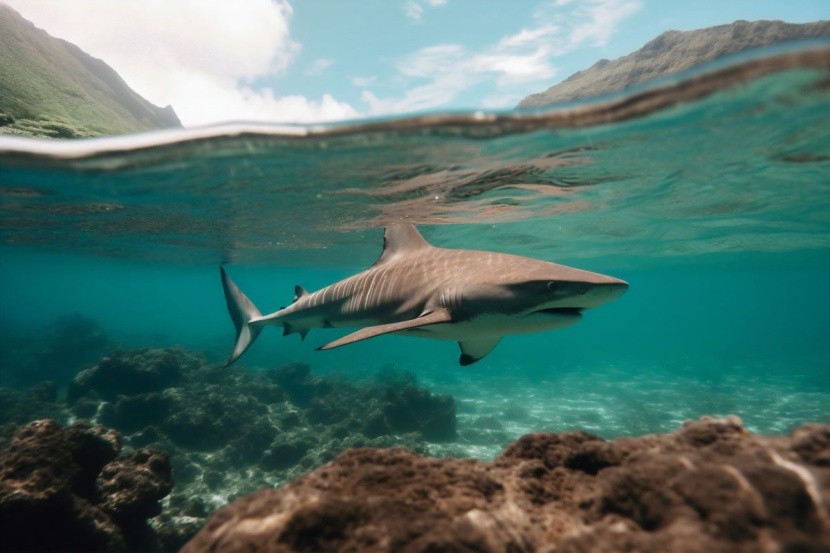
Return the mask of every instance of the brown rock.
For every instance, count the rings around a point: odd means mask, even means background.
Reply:
[[[675,433],[609,441],[580,432],[527,435],[508,447],[495,462],[425,458],[400,450],[351,449],[318,470],[279,489],[269,489],[251,494],[217,511],[182,551],[456,551],[518,552],[669,551],[687,552],[830,551],[828,440],[830,425],[805,425],[786,437],[754,436],[745,430],[738,419],[732,417],[722,420],[704,419],[686,424]]]
[[[146,524],[146,519],[157,513],[159,500],[169,493],[172,486],[171,468],[166,455],[153,451],[143,450],[119,459],[120,446],[118,433],[104,428],[78,424],[65,428],[53,420],[46,419],[33,422],[21,428],[8,445],[0,451],[0,551],[103,551],[144,550],[155,547],[154,535]]]
[[[172,471],[168,454],[148,449],[141,449],[116,461],[111,462],[104,467],[97,479],[97,486],[101,497],[105,498],[100,507],[116,520],[125,522],[140,521],[159,514],[161,509],[158,501],[170,493],[173,486]]]

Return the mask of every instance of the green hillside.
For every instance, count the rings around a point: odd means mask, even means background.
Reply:
[[[804,24],[792,24],[779,21],[761,21],[737,21],[731,24],[689,31],[667,31],[644,45],[641,49],[615,60],[600,60],[591,67],[576,73],[545,91],[527,96],[518,104],[518,108],[537,107],[593,97],[614,92],[667,75],[675,74],[699,64],[750,49],[796,40],[825,38],[830,36],[830,21],[820,21]]]
[[[0,134],[9,134],[67,138],[119,134],[182,126],[171,106],[161,108],[154,106],[132,90],[111,67],[99,59],[93,58],[71,43],[55,38],[32,24],[8,6],[0,3]]]

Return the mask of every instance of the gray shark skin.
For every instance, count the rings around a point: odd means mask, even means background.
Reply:
[[[388,333],[458,341],[461,349],[460,365],[469,365],[486,356],[505,335],[530,333],[567,327],[579,321],[583,310],[604,304],[622,295],[628,288],[627,282],[611,277],[531,258],[493,252],[437,248],[427,243],[412,224],[401,224],[385,228],[383,252],[377,262],[369,269],[312,293],[296,285],[294,304],[264,316],[230,279],[222,266],[220,272],[229,313],[237,329],[236,343],[226,365],[238,360],[266,325],[283,326],[284,335],[299,333],[303,340],[311,328],[360,328],[317,349],[327,350]]]

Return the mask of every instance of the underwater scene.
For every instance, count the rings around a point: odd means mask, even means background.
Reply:
[[[581,431],[607,439],[675,431],[687,420],[735,415],[751,433],[781,435],[804,423],[830,423],[830,55],[825,45],[775,49],[712,64],[617,95],[542,111],[446,113],[312,126],[238,124],[69,142],[0,137],[0,446],[33,419],[51,418],[64,425],[84,420],[116,430],[124,451],[159,451],[169,456],[173,479],[151,523],[168,551],[182,546],[218,507],[259,488],[281,486],[355,447],[401,447],[426,456],[493,461],[507,446],[527,433]],[[265,327],[246,353],[226,368],[236,334],[220,275],[220,265],[264,316],[375,264],[384,248],[384,227],[413,223],[428,244],[442,248],[504,252],[623,279],[629,290],[612,301],[586,309],[568,328],[508,336],[473,364],[461,364],[457,341],[384,334],[331,350],[317,349],[360,328],[313,328],[306,334],[281,325]]]

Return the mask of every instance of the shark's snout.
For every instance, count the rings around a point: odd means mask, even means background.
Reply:
[[[609,297],[609,301],[617,298],[621,296],[627,292],[629,285],[626,281],[618,280],[616,282],[610,283],[606,285],[608,289],[607,293]]]
[[[590,285],[589,290],[584,294],[586,303],[581,306],[584,308],[592,308],[602,305],[620,297],[628,290],[629,283],[609,276],[607,281]]]
[[[623,295],[628,290],[628,283],[619,279],[602,275],[593,275],[591,280],[557,282],[553,301],[549,301],[539,305],[534,311],[552,311],[569,309],[582,310],[601,306]]]

